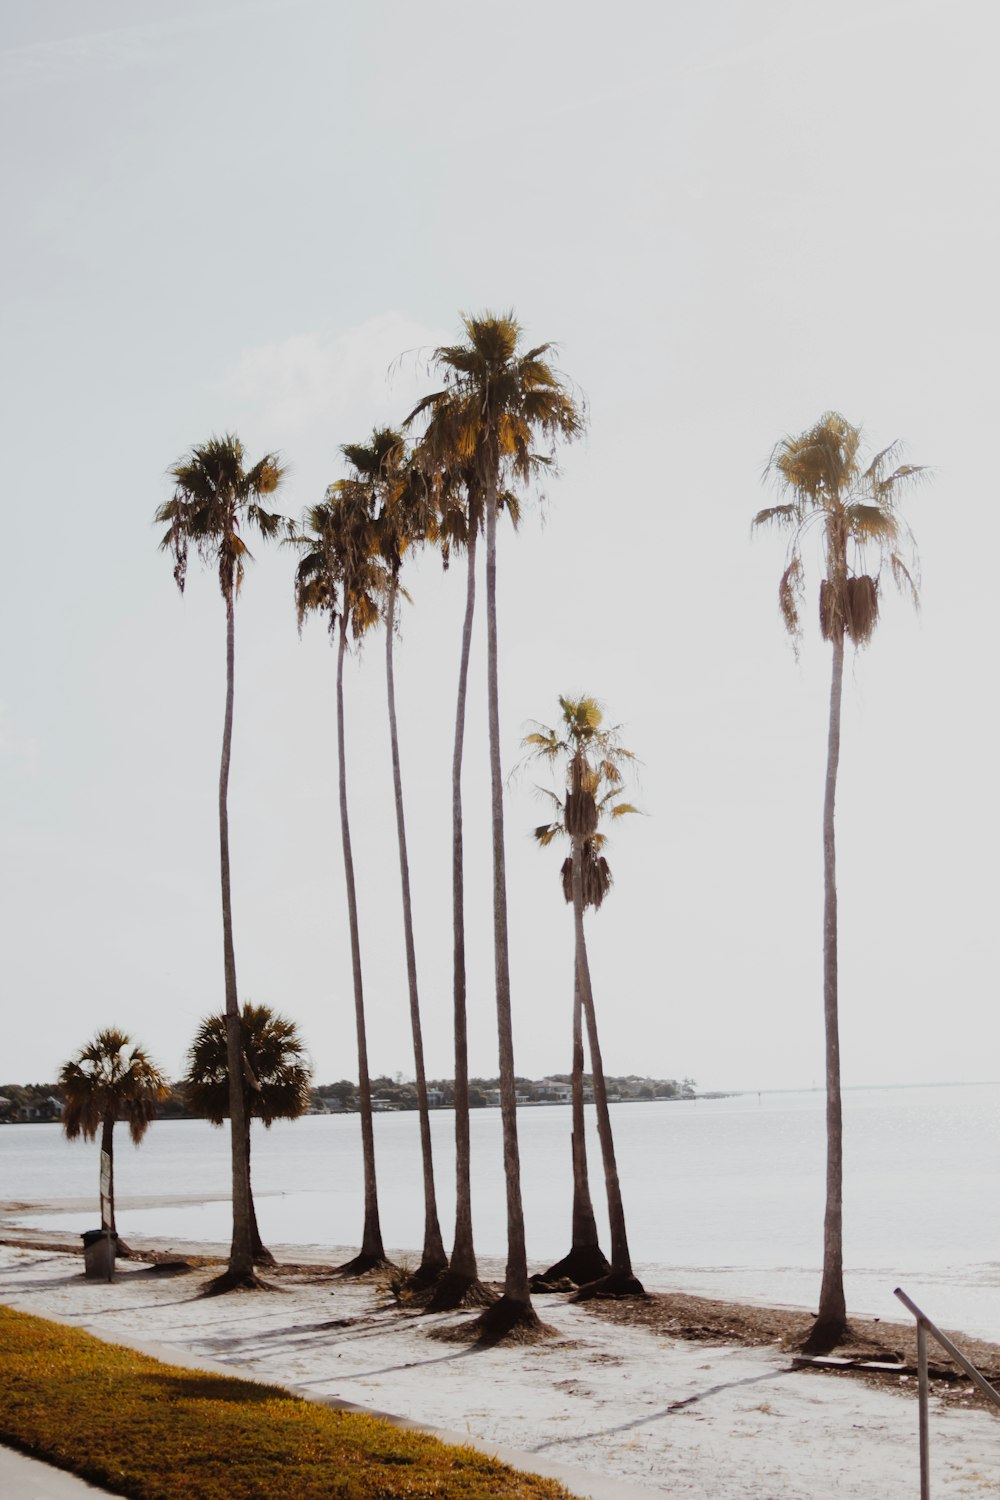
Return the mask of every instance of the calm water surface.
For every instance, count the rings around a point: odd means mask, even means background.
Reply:
[[[611,1106],[633,1258],[651,1285],[757,1301],[816,1306],[822,1251],[824,1104],[822,1093],[809,1092]],[[899,1283],[940,1323],[1000,1342],[1000,1083],[982,1085],[850,1090],[845,1093],[845,1257],[850,1308],[882,1317],[904,1316],[891,1291]],[[262,1235],[272,1246],[356,1246],[362,1215],[359,1121],[355,1116],[308,1117],[254,1131],[253,1178]],[[136,1151],[120,1126],[115,1172],[117,1197],[168,1196],[196,1200],[154,1208],[118,1209],[119,1230],[171,1243],[229,1240],[228,1135],[196,1120],[156,1123]],[[0,1127],[0,1201],[52,1205],[93,1196],[95,1210],[20,1214],[20,1224],[82,1231],[93,1226],[96,1208],[97,1146],[65,1141],[56,1125]],[[567,1250],[570,1204],[568,1106],[525,1108],[518,1113],[529,1256],[539,1268]],[[416,1114],[402,1113],[375,1117],[383,1235],[387,1246],[418,1248],[422,1234],[422,1191]],[[481,1110],[472,1113],[475,1232],[482,1256],[504,1255],[505,1221],[499,1111]],[[441,1214],[447,1241],[453,1212],[453,1115],[443,1110],[432,1117]],[[594,1202],[602,1192],[596,1136],[590,1138]]]

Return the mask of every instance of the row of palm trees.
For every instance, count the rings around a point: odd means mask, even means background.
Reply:
[[[583,412],[547,359],[549,345],[524,350],[512,315],[465,319],[466,343],[437,349],[433,360],[442,384],[411,412],[406,425],[420,434],[412,453],[395,430],[377,430],[368,444],[343,447],[349,470],[307,514],[303,528],[285,522],[286,540],[300,550],[295,582],[299,625],[312,610],[324,614],[337,642],[337,720],[340,809],[357,1034],[365,1203],[361,1250],[344,1272],[362,1273],[386,1264],[379,1221],[362,971],[346,776],[343,674],[349,636],[359,641],[384,615],[387,625],[387,673],[408,970],[424,1165],[426,1213],[424,1251],[416,1280],[434,1288],[434,1306],[485,1303],[472,1240],[466,1031],[461,776],[469,654],[475,605],[476,545],[482,531],[486,540],[487,688],[492,806],[495,976],[508,1228],[508,1258],[503,1297],[483,1314],[484,1333],[538,1325],[530,1300],[520,1185],[509,974],[497,677],[496,532],[499,509],[517,513],[517,489],[551,463],[556,438],[574,438],[583,428]],[[469,568],[456,720],[453,801],[453,876],[457,1199],[454,1253],[446,1260],[435,1201],[415,964],[392,671],[393,623],[403,552],[427,540],[468,554]],[[167,528],[162,544],[173,553],[175,580],[183,589],[190,545],[216,565],[227,612],[227,695],[219,794],[223,927],[232,1123],[234,1230],[226,1286],[254,1284],[244,1124],[239,1094],[238,1015],[229,874],[227,792],[232,730],[235,604],[248,554],[242,531],[252,525],[266,538],[281,530],[281,518],[263,505],[282,480],[281,462],[271,453],[248,470],[238,438],[212,438],[174,468],[175,492],[156,516]]]
[[[357,1275],[387,1264],[379,1221],[362,969],[345,758],[344,662],[352,639],[359,642],[380,621],[386,624],[386,674],[408,979],[425,1188],[424,1244],[415,1282],[435,1309],[491,1303],[479,1277],[472,1232],[468,1098],[462,777],[469,661],[476,602],[478,542],[485,536],[488,722],[492,821],[495,986],[509,1249],[503,1295],[477,1321],[484,1338],[539,1327],[531,1302],[521,1200],[510,998],[502,783],[499,738],[496,534],[502,509],[517,523],[523,489],[552,466],[558,441],[572,441],[584,428],[584,409],[550,361],[551,344],[525,349],[513,314],[464,317],[464,341],[433,352],[440,387],[418,403],[399,431],[378,428],[367,443],[341,448],[349,470],[298,525],[266,508],[284,476],[278,455],[268,454],[248,469],[238,437],[211,438],[174,467],[175,493],[156,513],[182,590],[191,546],[217,570],[227,619],[227,692],[219,786],[219,812],[229,1108],[232,1123],[233,1239],[223,1287],[256,1285],[230,887],[227,794],[233,723],[235,606],[249,556],[246,534],[281,538],[298,552],[295,583],[299,628],[313,611],[324,616],[337,646],[337,718],[339,797],[357,1034],[365,1204],[361,1251],[342,1271]],[[444,559],[465,552],[467,576],[454,737],[452,802],[456,1175],[455,1229],[450,1258],[445,1253],[434,1189],[394,692],[394,624],[404,557],[423,543],[441,546]],[[820,623],[835,649],[824,843],[827,913],[825,925],[829,1167],[824,1286],[818,1330],[845,1326],[840,1251],[839,1074],[828,1060],[836,1057],[836,921],[833,826],[844,637],[863,645],[876,619],[880,571],[868,572],[868,555],[887,556],[895,581],[914,583],[896,545],[909,537],[895,507],[897,492],[921,470],[898,464],[892,448],[861,469],[859,430],[832,412],[806,434],[778,445],[769,466],[788,496],[755,520],[792,527],[792,544],[779,592],[785,622],[797,632],[803,539],[814,524],[820,525],[825,557]],[[561,699],[562,719],[557,729],[540,728],[526,740],[526,750],[562,767],[555,818],[536,832],[542,844],[565,833],[571,850],[564,872],[564,893],[574,906],[574,1076],[574,1227],[571,1251],[559,1270],[583,1281],[606,1271],[602,1290],[641,1292],[630,1263],[585,941],[584,912],[599,905],[610,883],[599,820],[635,810],[622,800],[622,770],[630,757],[593,698]],[[611,1268],[600,1255],[588,1192],[582,1125],[583,1025],[587,1030],[611,1228]]]

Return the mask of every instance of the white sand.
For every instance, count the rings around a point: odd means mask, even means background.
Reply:
[[[155,1276],[135,1262],[120,1262],[114,1284],[86,1282],[79,1256],[0,1246],[0,1302],[87,1329],[107,1340],[158,1346],[155,1353],[183,1364],[202,1356],[312,1396],[330,1396],[450,1431],[480,1445],[515,1448],[525,1455],[521,1466],[540,1470],[553,1462],[577,1468],[571,1487],[579,1494],[598,1493],[581,1472],[621,1479],[655,1494],[722,1500],[767,1500],[827,1493],[834,1485],[839,1496],[909,1500],[918,1493],[917,1401],[856,1379],[793,1371],[780,1351],[698,1345],[622,1327],[557,1299],[538,1299],[539,1310],[558,1331],[558,1339],[534,1346],[477,1351],[427,1338],[426,1329],[455,1320],[400,1313],[370,1286],[337,1282],[283,1282],[281,1292],[198,1300],[208,1271],[172,1278]],[[1000,1495],[1000,1423],[987,1409],[947,1409],[931,1400],[932,1493],[937,1497]]]

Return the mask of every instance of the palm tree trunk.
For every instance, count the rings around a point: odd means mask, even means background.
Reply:
[[[495,972],[504,1163],[506,1188],[508,1253],[503,1299],[482,1315],[481,1326],[492,1335],[514,1327],[539,1326],[531,1304],[528,1279],[516,1115],[516,1092],[510,994],[502,784],[499,730],[497,617],[496,608],[496,546],[497,509],[496,474],[491,474],[486,493],[486,576],[489,742],[492,810]]]
[[[358,1051],[360,1113],[363,1155],[365,1209],[362,1244],[359,1256],[340,1269],[345,1273],[358,1274],[386,1264],[379,1222],[370,1081],[368,1065],[357,902],[348,813],[344,719],[343,672],[347,638],[347,623],[345,614],[341,612],[338,653],[336,689],[340,814],[349,920]]]
[[[628,1244],[598,1032],[584,928],[583,869],[582,841],[574,836],[572,843],[572,878],[576,963],[582,1006],[586,1020],[591,1061],[595,1107],[606,1185],[611,1243],[611,1272],[604,1282],[593,1283],[594,1291],[630,1292],[641,1296],[644,1290],[633,1274]]]
[[[575,970],[573,1013],[573,1052],[571,1077],[572,1091],[572,1154],[574,1185],[572,1221],[572,1249],[577,1250],[590,1250],[598,1246],[598,1234],[590,1191],[585,1138],[585,1120],[583,1078],[584,1070],[584,1053],[582,1031],[582,1002],[578,975]]]
[[[843,1233],[842,1210],[843,1176],[843,1145],[838,1006],[838,937],[835,836],[835,800],[839,761],[844,652],[843,628],[834,635],[823,828],[824,874],[824,1011],[826,1067],[826,1127],[827,1149],[826,1195],[824,1223],[824,1257],[818,1317],[804,1348],[809,1352],[824,1352],[837,1345],[847,1328],[846,1303],[843,1282]]]
[[[275,1257],[263,1243],[260,1234],[256,1216],[252,1190],[252,1176],[250,1167],[251,1153],[251,1114],[249,1108],[245,1111],[246,1131],[246,1148],[248,1175],[250,1179],[249,1198],[249,1209],[252,1251],[255,1264],[276,1265]]]
[[[103,1120],[101,1150],[108,1155],[109,1167],[108,1214],[108,1225],[101,1224],[103,1228],[107,1227],[112,1233],[116,1233],[114,1186],[113,1131],[115,1120],[113,1115],[106,1115]]]
[[[571,1143],[573,1182],[573,1198],[570,1252],[532,1281],[545,1283],[566,1278],[580,1285],[596,1280],[609,1272],[610,1267],[600,1248],[597,1226],[590,1192],[585,1133],[584,1086],[584,1052],[582,1030],[582,1006],[578,967],[574,958],[573,1047],[571,1079],[572,1093],[572,1116]]]
[[[462,778],[468,678],[475,608],[478,518],[471,514],[467,545],[466,603],[463,623],[452,770],[453,1004],[455,1052],[454,1103],[456,1150],[456,1215],[454,1240],[448,1272],[440,1281],[429,1304],[429,1311],[445,1311],[461,1305],[486,1305],[494,1299],[479,1280],[472,1221],[471,1168],[464,907],[464,864]]]
[[[394,687],[393,655],[395,609],[398,590],[398,578],[394,572],[389,592],[386,616],[386,679],[396,817],[399,852],[404,931],[411,1024],[413,1043],[424,1185],[425,1217],[422,1259],[414,1280],[427,1284],[443,1272],[447,1265],[436,1205],[431,1135],[418,989],[409,873]]]
[[[228,818],[228,786],[231,756],[234,698],[234,600],[231,591],[226,598],[227,622],[227,690],[219,786],[220,856],[223,923],[227,1048],[231,1136],[233,1231],[226,1285],[254,1285],[254,1277],[249,1205],[249,1169],[246,1150],[245,1107],[243,1091],[243,1059],[233,939]]]

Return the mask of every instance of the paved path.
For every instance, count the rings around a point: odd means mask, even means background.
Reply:
[[[5,1500],[84,1500],[88,1497],[106,1496],[111,1492],[96,1488],[78,1477],[44,1463],[27,1457],[7,1447],[0,1446],[0,1495]]]

